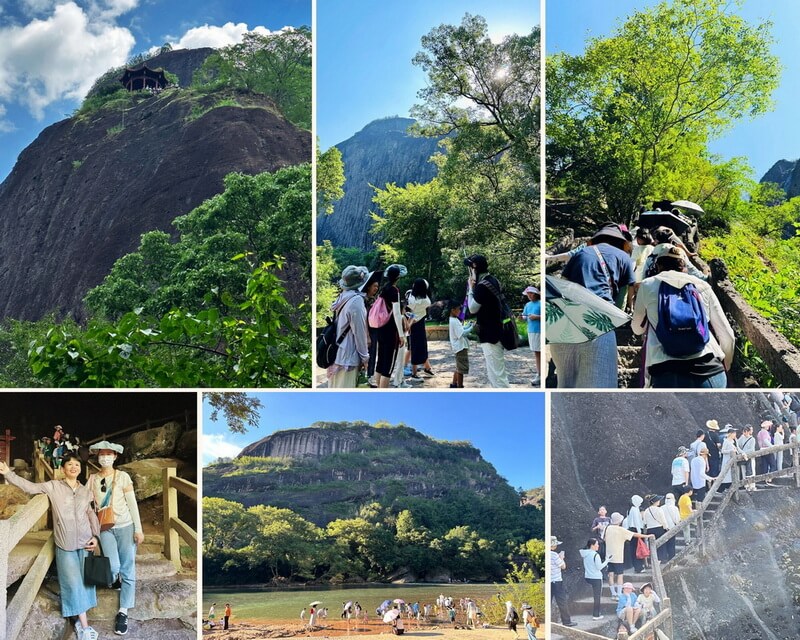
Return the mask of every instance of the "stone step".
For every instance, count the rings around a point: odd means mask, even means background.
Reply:
[[[616,638],[616,615],[612,614],[604,613],[604,619],[600,620],[593,620],[591,614],[580,614],[571,616],[571,621],[577,623],[577,626],[573,628],[609,638]],[[562,639],[566,638],[555,631],[551,631],[550,636],[551,639]],[[555,620],[560,623],[560,620],[554,612]]]
[[[136,588],[136,606],[129,611],[130,620],[140,620],[178,618],[193,614],[196,610],[197,593],[196,574],[176,574],[167,577],[142,581],[137,579]],[[113,620],[118,610],[120,591],[97,588],[97,607],[93,610],[95,619]]]
[[[164,619],[141,621],[129,619],[128,632],[124,637],[129,640],[196,640],[197,630],[178,619]],[[90,620],[93,627],[98,633],[100,638],[114,638],[123,636],[116,636],[114,632],[114,620]]]
[[[639,388],[639,368],[632,368],[618,367],[618,388]]]

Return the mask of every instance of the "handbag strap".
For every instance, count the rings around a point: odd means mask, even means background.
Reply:
[[[104,498],[99,508],[104,508],[109,506],[112,496],[116,474],[116,469],[113,474],[110,488],[108,492]]]
[[[601,269],[608,282],[612,298],[616,298],[615,284],[612,278],[604,258],[603,258],[602,254],[596,245],[591,245],[598,258]]]

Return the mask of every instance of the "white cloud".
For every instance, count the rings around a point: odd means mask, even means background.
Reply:
[[[4,105],[0,104],[0,133],[5,133],[10,132],[15,130],[16,128],[13,123],[6,119],[5,117],[7,110]]]
[[[233,457],[237,456],[241,452],[242,447],[229,442],[225,440],[226,435],[218,434],[207,434],[203,433],[201,437],[202,443],[203,460],[202,461],[204,466],[214,461],[218,458]]]
[[[291,30],[291,27],[286,27],[274,32],[262,26],[257,26],[251,29],[246,23],[236,23],[229,22],[221,26],[205,25],[190,29],[176,41],[173,36],[166,39],[175,49],[209,47],[220,48],[236,44],[242,41],[243,35],[248,32],[254,32],[264,35]]]
[[[55,7],[53,13],[45,19],[35,19],[25,25],[0,28],[0,72],[5,81],[0,85],[0,101],[7,103],[13,101],[25,105],[35,118],[41,119],[47,106],[59,100],[82,100],[97,77],[112,67],[121,65],[128,59],[135,42],[133,35],[126,29],[99,18],[93,19],[73,1]],[[134,4],[136,0],[113,0],[105,3],[107,8],[114,4],[117,8]]]

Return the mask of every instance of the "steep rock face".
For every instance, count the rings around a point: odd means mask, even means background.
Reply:
[[[13,170],[0,187],[0,316],[35,320],[50,312],[82,318],[82,299],[88,290],[100,283],[117,258],[137,248],[141,233],[152,230],[172,231],[171,221],[224,189],[223,177],[234,170],[252,175],[311,160],[310,136],[281,117],[267,98],[250,94],[193,96],[181,91],[172,91],[143,100],[123,113],[106,107],[84,118],[70,118],[48,127],[21,154]],[[223,97],[234,97],[242,107],[226,106],[212,109],[198,118],[196,114],[215,105]]]
[[[334,204],[334,212],[329,215],[321,214],[317,220],[317,239],[320,244],[329,239],[334,246],[356,247],[366,250],[373,248],[376,237],[368,232],[373,224],[369,214],[377,209],[372,200],[374,193],[372,186],[383,188],[389,182],[403,186],[411,182],[422,183],[430,181],[436,174],[436,167],[428,160],[437,150],[438,140],[410,136],[406,130],[416,121],[408,118],[393,117],[374,121],[347,140],[337,145],[342,155],[345,176],[344,197]]]
[[[203,477],[205,495],[227,498],[249,506],[261,504],[290,508],[321,526],[336,517],[356,516],[359,505],[393,496],[405,496],[437,499],[456,491],[468,492],[477,496],[502,495],[503,499],[518,503],[516,494],[474,447],[467,443],[452,443],[435,441],[408,427],[375,428],[365,423],[322,423],[314,427],[277,432],[245,448],[237,461],[205,467]],[[262,465],[256,458],[267,458]]]
[[[366,424],[364,427],[343,431],[335,431],[327,430],[323,427],[281,431],[266,437],[244,448],[239,456],[277,457],[300,458],[308,456],[319,457],[342,453],[348,453],[365,449],[365,442],[373,438],[373,430]]]
[[[564,578],[572,597],[587,593],[579,549],[585,546],[597,507],[602,504],[611,512],[627,513],[631,494],[665,493],[671,489],[670,465],[679,445],[688,445],[709,418],[740,427],[745,423],[758,424],[769,410],[761,393],[714,394],[662,393],[594,394],[561,393],[553,397],[551,431],[552,443],[551,474],[552,534],[562,539],[568,568]],[[722,640],[732,637],[795,637],[798,611],[789,619],[792,592],[797,593],[798,547],[790,532],[795,531],[800,512],[798,491],[782,489],[768,495],[757,494],[728,509],[708,545],[710,557],[692,556],[664,573],[668,593],[677,609],[676,638],[684,640]],[[766,621],[776,636],[763,632],[762,621]]]

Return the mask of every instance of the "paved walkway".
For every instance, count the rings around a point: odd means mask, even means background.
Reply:
[[[455,367],[455,359],[448,341],[432,341],[428,343],[431,368],[436,374],[432,377],[422,374],[422,382],[409,383],[416,389],[449,389]],[[526,344],[511,352],[505,351],[506,367],[511,388],[532,390],[531,382],[533,373],[533,355]],[[470,365],[470,372],[465,378],[465,388],[489,388],[485,365],[481,349],[477,342],[470,341],[469,355]],[[325,372],[315,368],[316,376],[316,384],[318,388],[327,388]]]

